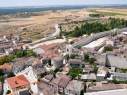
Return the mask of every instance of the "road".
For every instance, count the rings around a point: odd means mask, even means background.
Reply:
[[[57,34],[58,36],[60,32],[59,25],[57,24],[55,24],[55,27],[56,31],[52,34],[50,34],[52,35],[45,38],[40,39],[33,42],[30,44],[35,44],[48,39],[51,38],[53,38],[57,36]],[[45,31],[45,32],[49,31],[49,28]]]

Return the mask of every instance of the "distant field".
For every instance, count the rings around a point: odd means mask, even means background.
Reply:
[[[110,15],[118,15],[123,16],[127,16],[127,14],[116,12],[104,12],[96,10],[88,10],[89,12],[100,13]]]

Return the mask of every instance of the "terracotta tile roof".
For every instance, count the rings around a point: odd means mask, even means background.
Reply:
[[[51,58],[54,57],[58,57],[59,55],[55,53],[47,53],[49,54],[45,54],[43,57],[43,59]]]
[[[59,45],[59,43],[51,43],[53,44],[45,45],[41,45],[37,48],[40,48],[46,51],[55,47]]]
[[[79,38],[74,37],[73,39],[72,37],[72,41],[75,41]]]
[[[11,88],[15,88],[21,86],[27,85],[31,83],[26,79],[24,75],[19,75],[21,76],[17,76],[9,78],[6,79],[7,82]]]
[[[6,63],[7,64],[1,65],[0,64],[0,68],[3,69],[11,69],[12,67],[12,66]]]

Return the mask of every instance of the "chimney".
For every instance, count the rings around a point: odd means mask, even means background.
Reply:
[[[15,80],[15,84],[18,84],[17,80],[16,82]]]

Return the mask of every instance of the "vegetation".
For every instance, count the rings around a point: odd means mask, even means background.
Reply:
[[[74,41],[71,41],[70,44],[74,44]]]
[[[75,57],[74,53],[73,55],[72,53],[69,57],[69,59],[74,59]]]
[[[104,48],[103,52],[106,53],[108,51],[113,51],[113,47],[109,46],[108,46],[104,47]]]
[[[98,70],[98,67],[95,65],[93,69],[93,73],[97,74]]]
[[[71,68],[68,74],[68,75],[72,76],[73,80],[74,78],[80,76],[78,75],[83,73],[83,70],[81,69],[76,68],[72,68],[72,70]]]
[[[118,15],[123,16],[127,16],[127,14],[120,13],[116,12],[103,12],[95,10],[89,10],[89,12],[100,13],[108,15]]]
[[[81,49],[81,46],[79,46],[78,49]]]
[[[3,79],[4,73],[2,69],[0,69],[0,80],[2,83]]]
[[[120,67],[120,71],[123,73],[127,73],[127,69],[122,69],[124,68],[121,69]]]
[[[100,17],[100,14],[89,14],[90,17]]]
[[[42,78],[47,75],[47,72],[43,73],[40,74],[41,78]]]
[[[84,59],[87,63],[89,60],[89,55],[87,54],[84,55]]]
[[[90,35],[92,33],[97,33],[110,30],[116,28],[122,28],[127,27],[127,20],[116,18],[118,19],[114,18],[109,18],[109,22],[103,22],[103,23],[96,21],[91,22],[87,21],[85,21],[85,24],[82,24],[81,27],[76,26],[75,29],[69,32],[66,32],[62,31],[65,36],[69,36],[76,37],[83,36],[81,35],[86,34]]]
[[[125,80],[117,81],[113,76],[113,81],[112,79],[111,83],[118,84],[127,84],[127,80]]]
[[[6,94],[10,94],[12,92],[9,90],[7,90]]]
[[[15,58],[27,57],[31,57],[32,56],[36,57],[36,53],[34,52],[32,51],[34,50],[26,50],[28,51],[21,50],[23,51],[16,52],[8,56],[6,56],[0,57],[0,65],[3,65],[5,63],[9,63],[10,62]]]
[[[12,72],[9,72],[7,75],[8,79],[10,77],[14,77],[16,75]]]
[[[51,66],[51,60],[48,60],[48,65]]]
[[[89,63],[92,64],[96,61],[96,59],[92,57],[92,58],[89,59]]]
[[[56,68],[55,70],[51,72],[52,76],[53,74],[55,78],[56,77],[56,73],[62,70],[58,69],[60,68]]]

